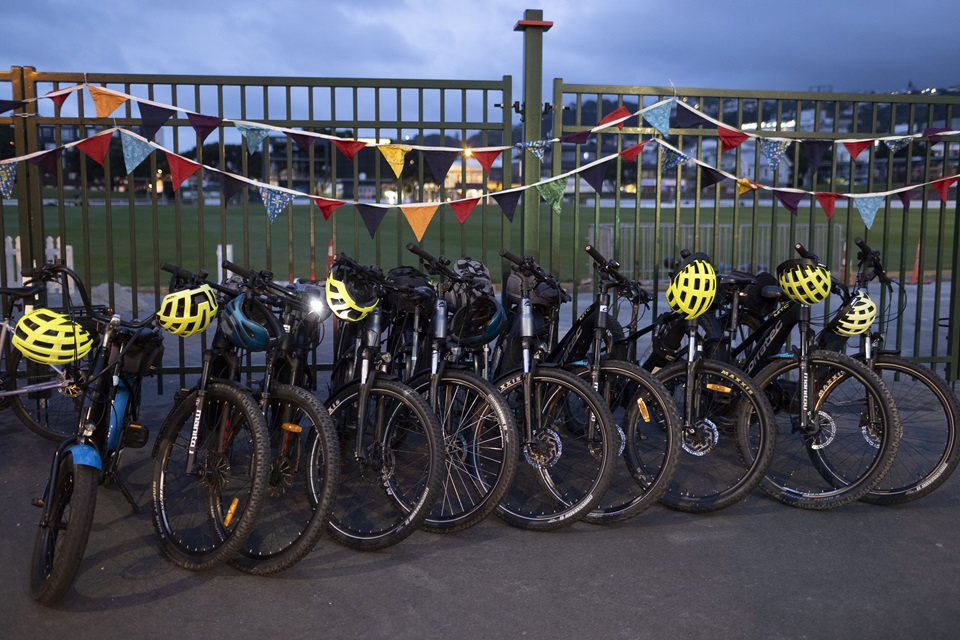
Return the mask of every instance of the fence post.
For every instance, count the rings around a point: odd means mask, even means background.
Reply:
[[[514,30],[524,32],[523,89],[523,102],[521,106],[521,117],[523,121],[523,141],[528,142],[542,139],[542,85],[543,81],[542,56],[543,33],[551,28],[554,23],[543,21],[543,10],[526,9],[524,13],[524,18],[515,25]],[[526,188],[523,192],[523,214],[521,231],[522,237],[523,253],[540,258],[540,199],[539,190]],[[531,153],[521,150],[522,182],[526,186],[540,181],[540,161]]]
[[[21,264],[32,265],[43,258],[43,246],[42,185],[43,170],[28,163],[22,163],[17,179],[19,224],[21,235]],[[14,129],[15,151],[18,156],[26,155],[40,150],[38,131],[35,117],[23,117]],[[36,70],[32,67],[14,67],[13,96],[15,100],[29,100],[37,97],[35,81]],[[30,101],[25,108],[29,115],[37,115],[37,101]]]

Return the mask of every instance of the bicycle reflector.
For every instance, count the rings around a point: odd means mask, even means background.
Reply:
[[[46,309],[38,309],[21,317],[16,326],[12,342],[17,349],[28,359],[40,363],[53,365],[68,363],[79,359],[89,353],[93,344],[92,336],[78,324],[69,319],[66,315]]]
[[[217,314],[218,306],[212,289],[207,283],[202,285],[169,293],[163,299],[157,315],[157,322],[163,328],[173,334],[182,337],[188,337],[203,331],[208,327]]]
[[[801,258],[784,261],[777,268],[778,283],[787,297],[800,304],[811,305],[821,302],[829,295],[831,287],[831,274],[827,268],[808,258]]]
[[[877,307],[866,291],[860,290],[854,296],[849,303],[842,308],[831,323],[829,329],[836,334],[847,337],[862,334],[870,328],[877,315]]]
[[[713,303],[717,292],[717,286],[716,275],[713,267],[706,255],[702,253],[696,253],[683,260],[673,276],[666,292],[667,302],[673,311],[688,319],[695,319],[708,310]]]

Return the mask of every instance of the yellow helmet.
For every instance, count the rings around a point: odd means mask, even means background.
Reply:
[[[336,317],[352,322],[361,320],[379,304],[379,297],[375,288],[357,273],[355,268],[346,263],[335,262],[329,272],[326,282],[326,298],[328,305]]]
[[[707,311],[713,303],[717,292],[717,284],[715,271],[707,256],[702,253],[696,253],[685,259],[679,266],[672,278],[666,293],[667,301],[672,310],[688,319],[695,319]]]
[[[157,322],[161,327],[170,332],[181,337],[188,337],[205,330],[217,315],[218,307],[213,290],[207,283],[198,286],[171,292],[164,297],[157,315]]]
[[[827,268],[808,258],[801,258],[784,261],[777,268],[778,283],[787,297],[800,304],[811,305],[821,302],[829,295],[831,287],[831,274]]]
[[[79,359],[88,354],[92,348],[93,340],[89,332],[63,314],[47,309],[37,309],[21,317],[17,323],[12,341],[13,345],[29,360],[45,364],[65,364]]]
[[[831,330],[841,336],[854,336],[865,332],[869,329],[877,315],[877,307],[865,290],[859,290],[847,305],[840,310],[832,324]]]

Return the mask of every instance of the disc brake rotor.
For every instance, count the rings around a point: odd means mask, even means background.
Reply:
[[[551,429],[544,428],[538,431],[534,437],[534,442],[525,444],[523,449],[525,458],[530,465],[540,469],[553,467],[562,455],[562,442],[559,434]]]
[[[682,447],[686,452],[698,457],[703,456],[715,447],[719,440],[719,429],[715,423],[708,419],[702,417],[696,425],[684,430],[682,441]]]

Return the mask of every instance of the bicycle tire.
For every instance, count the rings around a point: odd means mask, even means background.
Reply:
[[[193,389],[177,402],[165,420],[154,447],[151,489],[152,519],[162,551],[176,566],[195,571],[212,568],[232,558],[241,548],[255,525],[266,495],[269,477],[269,439],[263,415],[250,394],[228,383],[212,382],[207,385],[193,470],[186,472],[187,453],[196,413],[197,390]],[[222,418],[228,421],[230,430],[225,441],[218,443],[211,437],[217,433],[217,422]]]
[[[306,389],[276,383],[271,390],[269,404],[265,409],[266,424],[270,436],[269,481],[264,502],[258,520],[240,550],[239,555],[230,560],[232,566],[252,575],[268,575],[288,569],[307,556],[322,536],[338,486],[340,466],[338,446],[333,422],[320,401]]]
[[[361,387],[359,380],[347,385],[326,401],[326,407],[335,425],[340,444],[340,485],[328,523],[328,531],[333,539],[350,548],[367,551],[390,547],[411,536],[429,515],[438,494],[444,471],[443,436],[439,420],[424,399],[406,384],[378,377],[371,386],[366,415],[367,425],[363,430],[365,459],[357,460],[355,449]],[[375,441],[374,437],[378,408],[384,421],[382,437]]]
[[[814,433],[801,434],[797,418],[800,406],[797,381],[800,362],[796,357],[775,360],[757,374],[756,381],[774,400],[779,440],[773,461],[761,486],[770,495],[788,505],[810,509],[825,509],[839,507],[862,498],[879,483],[894,461],[902,429],[890,391],[866,365],[840,353],[816,350],[809,355],[808,364],[819,389],[812,407],[818,418]],[[876,417],[864,422],[864,411]]]
[[[430,399],[431,374],[426,373],[413,378],[408,384],[425,398],[439,418],[443,430],[446,472],[437,501],[421,527],[431,532],[446,533],[464,530],[483,520],[495,509],[513,482],[519,455],[519,439],[515,417],[504,399],[490,382],[468,371],[447,368],[437,384],[437,400]]]
[[[533,442],[523,444],[514,482],[497,508],[497,514],[510,525],[529,530],[553,530],[583,519],[594,509],[610,485],[617,457],[618,438],[614,418],[608,406],[591,386],[572,373],[558,368],[539,366],[531,375],[533,409],[541,418],[540,425],[532,429]],[[517,416],[518,424],[523,424],[523,372],[515,372],[499,378],[495,385]]]
[[[769,402],[757,384],[738,369],[712,359],[700,359],[695,364],[695,415],[687,426],[685,392],[687,377],[687,362],[678,362],[658,371],[657,376],[674,398],[681,418],[680,426],[681,432],[679,461],[671,484],[660,500],[666,507],[685,512],[709,512],[726,508],[746,498],[761,482],[772,459],[776,442],[773,412]]]
[[[897,355],[881,353],[868,365],[884,382],[891,393],[903,427],[903,431],[893,464],[878,485],[860,500],[874,504],[889,505],[906,503],[928,495],[949,479],[960,461],[960,439],[957,434],[957,424],[960,419],[960,404],[946,381],[930,368]]]
[[[611,359],[601,361],[599,372],[599,388],[601,395],[605,398],[617,425],[617,432],[622,441],[617,450],[623,464],[616,464],[612,481],[600,501],[583,520],[596,524],[608,524],[632,518],[657,503],[670,484],[679,458],[679,430],[680,419],[674,402],[666,388],[656,377],[632,363]],[[592,371],[587,367],[577,367],[571,370],[584,380],[590,381]]]
[[[90,359],[82,359],[62,366],[67,378],[65,385],[58,388],[14,394],[8,397],[10,407],[25,426],[35,433],[49,440],[58,442],[77,434],[84,391],[83,382]],[[11,388],[22,388],[29,385],[59,379],[59,374],[49,365],[33,362],[26,358],[16,349],[10,350],[5,384]]]
[[[48,527],[38,526],[31,560],[30,583],[30,593],[32,598],[41,604],[49,606],[59,601],[72,585],[80,566],[85,551],[93,521],[99,481],[99,471],[92,467],[74,464],[72,455],[65,455],[60,463],[56,484],[44,498],[51,506],[51,523]]]

